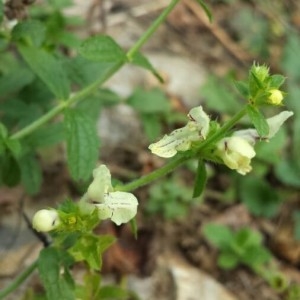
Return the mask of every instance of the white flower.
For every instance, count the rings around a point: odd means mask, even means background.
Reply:
[[[255,152],[253,146],[246,140],[240,137],[234,136],[221,139],[216,145],[217,149],[216,153],[220,156],[226,165],[231,169],[237,170],[237,172],[243,175],[251,171],[252,168],[250,164],[251,163],[251,159],[255,156]]]
[[[209,124],[210,120],[207,114],[203,110],[202,106],[198,106],[190,110],[188,116],[190,120],[187,125],[181,128],[175,130],[168,135],[166,135],[159,141],[150,145],[149,148],[151,152],[161,157],[168,158],[174,156],[179,151],[186,151],[190,149],[192,142],[199,141],[206,138],[209,131]]]
[[[293,112],[288,111],[284,111],[266,120],[269,126],[269,131],[268,135],[264,137],[260,137],[258,133],[255,129],[249,129],[236,131],[231,137],[224,138],[217,143],[216,148],[217,148],[216,153],[230,169],[238,170],[236,171],[243,175],[251,171],[252,168],[250,164],[252,158],[256,155],[253,147],[257,141],[261,139],[267,141],[275,135],[278,131],[282,125],[289,117],[293,115]]]
[[[57,211],[53,209],[42,209],[35,213],[35,214],[33,218],[32,225],[35,230],[41,232],[46,232],[50,231],[54,229],[60,224],[60,220]]]
[[[88,188],[87,192],[83,198],[84,201],[87,201],[93,205],[98,209],[98,217],[102,220],[110,218],[114,223],[118,225],[129,222],[136,215],[137,211],[138,202],[136,198],[133,194],[125,192],[120,192],[118,191],[114,192],[111,183],[111,175],[108,169],[105,165],[102,165],[93,171],[93,175],[94,179]]]

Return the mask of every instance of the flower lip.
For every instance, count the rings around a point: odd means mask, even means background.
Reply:
[[[86,211],[90,211],[91,207],[95,207],[98,209],[98,213],[99,219],[103,220],[110,218],[114,223],[118,225],[129,222],[136,215],[137,211],[138,201],[136,197],[131,193],[125,192],[114,191],[111,182],[111,175],[109,169],[105,165],[101,165],[93,171],[94,180],[93,181],[88,188],[86,193],[81,200],[84,203],[88,203],[89,207],[85,208],[83,204],[82,206]]]
[[[155,143],[150,144],[148,148],[152,151],[151,152],[161,157],[168,158],[172,157],[177,154],[178,151],[186,151],[190,149],[193,142],[200,141],[206,138],[209,131],[209,125],[210,121],[209,117],[203,110],[202,106],[198,106],[190,110],[188,116],[189,120],[185,126],[181,128],[175,130],[169,134],[165,135],[162,139]]]

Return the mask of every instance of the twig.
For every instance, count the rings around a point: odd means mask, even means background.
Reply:
[[[253,59],[246,51],[233,41],[229,35],[221,28],[215,23],[210,23],[206,15],[201,7],[193,0],[183,0],[183,2],[194,14],[201,22],[212,34],[222,45],[236,60],[244,66],[248,66],[248,65]]]

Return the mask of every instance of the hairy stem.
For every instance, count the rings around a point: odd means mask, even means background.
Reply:
[[[177,158],[176,158],[168,163],[162,167],[158,169],[157,169],[150,173],[141,177],[141,178],[135,180],[127,184],[121,186],[117,186],[115,189],[118,191],[121,191],[128,192],[136,189],[162,177],[169,173],[175,169],[190,158],[189,156],[182,156]]]

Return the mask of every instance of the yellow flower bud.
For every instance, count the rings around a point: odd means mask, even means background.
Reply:
[[[284,97],[283,98],[283,94],[280,90],[276,89],[273,89],[269,91],[270,93],[270,95],[268,99],[270,104],[276,105],[280,105],[281,104]]]

